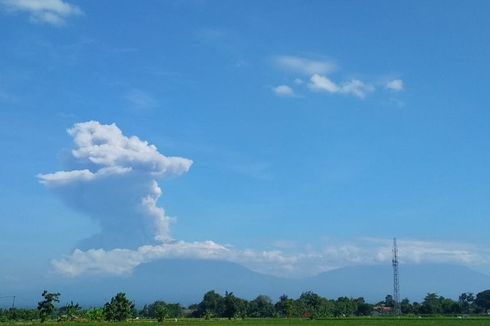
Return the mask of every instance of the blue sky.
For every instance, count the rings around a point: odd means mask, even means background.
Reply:
[[[255,270],[280,275],[303,276],[342,266],[390,262],[390,238],[399,237],[404,262],[444,262],[462,264],[490,274],[489,212],[490,151],[487,100],[490,71],[490,27],[487,2],[431,1],[377,1],[366,5],[355,1],[169,1],[133,2],[2,0],[0,15],[0,142],[2,153],[0,176],[0,247],[3,281],[44,268],[72,277],[95,270],[98,275],[115,270],[106,263],[111,259],[122,275],[141,263],[172,256],[224,259],[240,263]],[[156,201],[153,208],[166,210],[161,217],[168,240],[127,238],[127,242],[108,243],[121,229],[105,230],[99,225],[113,218],[128,203],[118,202],[111,188],[141,189],[140,199],[150,194]],[[69,196],[40,183],[39,175],[86,169],[93,173],[104,167],[140,169],[140,174],[106,184],[102,195],[114,209],[114,216],[93,218],[92,212],[101,213],[82,198],[97,198],[97,187],[75,185]],[[73,127],[85,132],[87,121],[94,121],[92,127],[104,133],[112,122],[121,134],[106,139],[126,141],[132,135],[140,140],[132,158],[117,156],[116,163],[86,164],[72,155],[74,137],[65,131]],[[174,174],[151,170],[164,156],[192,160],[192,164]],[[162,195],[145,188],[152,179],[159,184]],[[158,150],[149,160],[144,142],[155,145]],[[106,237],[102,245],[89,242],[98,234]],[[134,265],[117,265],[130,255]],[[114,153],[121,153],[122,147],[113,146]],[[154,254],[141,251],[145,244]],[[122,256],[113,249],[124,249]]]

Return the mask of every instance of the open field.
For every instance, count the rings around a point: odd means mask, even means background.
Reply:
[[[101,322],[64,322],[30,323],[26,322],[12,323],[2,323],[2,325],[14,325],[18,326],[23,325],[74,326],[82,324],[86,326],[102,326],[106,324],[122,326],[138,326],[151,325],[156,326],[160,324],[180,325],[184,326],[197,325],[207,326],[230,325],[270,326],[305,325],[348,326],[443,326],[490,326],[490,318],[470,318],[466,319],[448,318],[403,318],[399,319],[385,318],[354,318],[352,319],[335,319],[319,320],[297,319],[257,319],[235,320],[210,320],[188,319],[181,319],[177,321],[172,320],[168,320],[163,323],[151,322],[144,322],[140,321],[136,322],[111,323]]]

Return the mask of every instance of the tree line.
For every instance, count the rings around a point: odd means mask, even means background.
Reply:
[[[298,298],[294,299],[284,295],[275,303],[267,295],[260,295],[252,300],[246,300],[238,297],[231,292],[226,292],[222,295],[214,291],[209,291],[205,293],[201,302],[185,307],[177,303],[167,303],[163,301],[156,301],[137,310],[134,303],[123,293],[118,293],[102,307],[82,309],[79,304],[71,302],[60,307],[55,306],[60,300],[60,293],[44,291],[41,295],[42,299],[38,304],[37,309],[0,309],[0,321],[39,320],[43,322],[49,319],[61,320],[122,321],[135,318],[144,319],[154,319],[161,321],[170,318],[202,318],[206,319],[219,318],[303,318],[318,319],[334,317],[385,315],[393,314],[395,303],[391,295],[387,295],[385,300],[375,303],[368,303],[361,297],[357,298],[341,297],[335,299],[328,299],[311,291],[303,292]],[[411,302],[407,298],[401,301],[400,306],[402,315],[435,315],[488,314],[490,310],[490,289],[477,294],[469,293],[462,293],[457,300],[446,298],[435,293],[428,293],[422,302]]]

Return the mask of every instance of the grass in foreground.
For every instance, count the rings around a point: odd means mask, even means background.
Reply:
[[[188,326],[192,325],[213,326],[239,325],[250,326],[284,326],[303,325],[322,326],[320,325],[331,326],[490,326],[490,318],[470,318],[466,319],[450,318],[402,318],[398,319],[388,318],[355,318],[351,319],[334,319],[318,320],[296,319],[257,319],[235,320],[210,320],[188,319],[180,319],[177,321],[170,319],[162,323],[150,321],[140,321],[116,323],[98,322],[47,322],[43,324],[39,323],[20,322],[16,323],[3,323],[0,325],[34,325],[39,326],[43,325],[50,326],[105,326],[113,325],[122,326],[154,326],[163,325]]]

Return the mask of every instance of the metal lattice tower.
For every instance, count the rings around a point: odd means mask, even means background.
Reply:
[[[398,250],[397,241],[395,237],[393,240],[393,257],[392,261],[393,271],[393,289],[394,311],[394,315],[398,316],[401,314],[400,303],[400,296],[399,273],[399,269]]]

